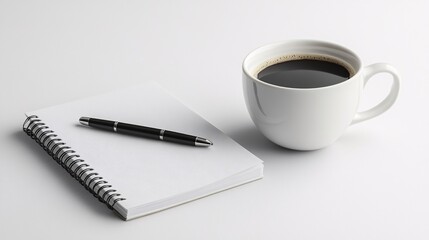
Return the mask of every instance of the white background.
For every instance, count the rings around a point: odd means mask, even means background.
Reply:
[[[429,145],[428,82],[429,3],[425,1],[338,1],[117,1],[34,1],[0,0],[0,212],[0,239],[78,239],[82,238],[115,239],[408,239],[429,239]],[[148,80],[158,81],[200,114],[233,138],[265,162],[265,179],[133,221],[124,222],[89,194],[22,132],[21,126],[25,112],[140,83]],[[349,47],[360,55],[365,65],[376,62],[389,62],[401,72],[403,79],[398,101],[389,111],[377,118],[351,127],[334,145],[319,151],[299,152],[283,149],[271,143],[257,132],[247,113],[241,90],[241,63],[246,54],[256,47],[276,41],[297,38],[306,38],[330,41]],[[375,104],[386,94],[390,83],[387,75],[380,74],[368,84],[362,104],[363,109]]]

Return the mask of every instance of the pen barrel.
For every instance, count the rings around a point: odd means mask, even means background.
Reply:
[[[171,131],[165,130],[163,136],[163,140],[166,141],[184,144],[187,145],[195,146],[196,137],[194,136],[189,135]]]
[[[160,133],[161,130],[159,129],[142,126],[124,123],[119,122],[117,125],[117,132],[120,133],[148,138],[155,139],[159,139]]]
[[[94,118],[90,118],[88,122],[88,125],[91,127],[102,129],[106,130],[113,131],[113,127],[115,122],[113,121],[100,119]]]

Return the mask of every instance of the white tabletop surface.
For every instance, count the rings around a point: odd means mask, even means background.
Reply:
[[[193,1],[15,1],[0,0],[0,171],[0,239],[7,239],[137,239],[429,239],[429,116],[428,112],[429,94],[428,54],[429,30],[428,1]],[[255,182],[152,215],[127,222],[121,220],[92,196],[22,132],[21,125],[24,119],[24,112],[110,91],[118,87],[135,85],[148,80],[158,81],[192,108],[265,162],[265,179]],[[266,140],[255,128],[249,117],[243,100],[241,82],[241,62],[249,51],[266,43],[295,38],[319,39],[335,42],[350,48],[359,54],[364,63],[389,62],[401,72],[403,79],[398,101],[388,112],[372,120],[351,127],[334,145],[319,151],[299,152],[283,149]],[[376,104],[386,94],[390,83],[388,75],[381,74],[368,84],[362,103],[362,110]]]

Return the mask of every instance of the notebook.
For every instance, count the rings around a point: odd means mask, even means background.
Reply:
[[[27,117],[22,129],[30,136],[56,161],[91,193],[126,220],[146,215],[200,198],[230,188],[262,178],[263,174],[263,162],[208,122],[188,108],[177,99],[168,94],[158,83],[150,82],[136,87],[119,90],[114,92],[26,113]],[[82,116],[113,120],[181,132],[210,139],[214,145],[209,147],[196,147],[119,134],[113,132],[94,129],[80,125],[78,120]]]

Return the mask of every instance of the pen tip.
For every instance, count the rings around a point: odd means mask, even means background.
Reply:
[[[195,141],[195,146],[209,147],[209,146],[213,145],[213,141],[212,143],[210,140],[199,137],[197,137]]]
[[[84,125],[88,126],[89,124],[89,119],[91,118],[87,117],[81,117],[79,120],[79,122],[83,125]]]

